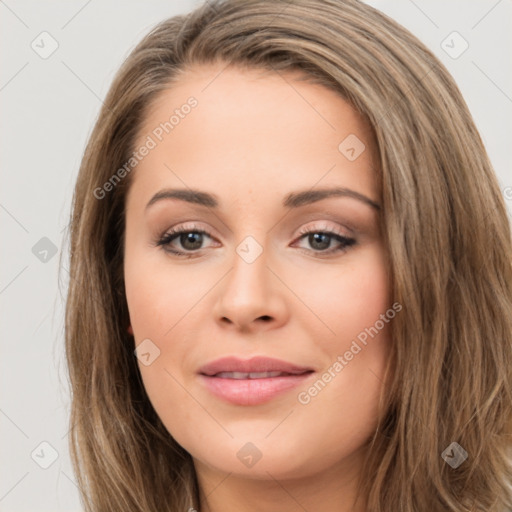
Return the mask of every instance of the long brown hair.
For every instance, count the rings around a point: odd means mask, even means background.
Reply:
[[[381,12],[357,0],[209,0],[190,13],[162,21],[135,47],[114,78],[83,156],[74,194],[70,227],[70,278],[65,317],[66,353],[72,392],[70,450],[86,511],[173,511],[199,508],[199,491],[191,456],[171,438],[151,405],[143,387],[133,351],[133,340],[125,330],[129,322],[123,279],[124,216],[125,196],[136,168],[110,187],[103,186],[132,156],[137,135],[153,101],[192,65],[216,62],[277,72],[301,70],[306,78],[338,92],[371,124],[380,156],[379,180],[382,184],[383,227],[390,258],[393,300],[404,306],[393,322],[392,377],[386,390],[382,419],[371,441],[361,489],[371,512],[430,511],[503,511],[512,506],[511,488],[512,402],[512,242],[506,209],[493,169],[466,103],[446,68],[417,38]],[[455,470],[440,455],[454,441],[467,452],[467,459]],[[109,189],[103,198],[93,191]]]

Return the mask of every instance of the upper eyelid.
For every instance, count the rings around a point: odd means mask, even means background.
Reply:
[[[306,225],[300,228],[299,233],[306,231],[307,232],[320,232],[324,231],[331,232],[338,232],[341,230],[337,224],[336,226],[332,224],[330,225],[325,221],[310,221],[313,222],[323,222],[323,225],[311,225],[311,223],[307,223]],[[347,227],[343,227],[346,230],[351,232],[354,231]]]
[[[305,230],[314,230],[319,232],[324,231],[339,231],[343,229],[349,232],[346,236],[350,236],[356,232],[353,229],[344,224],[340,229],[340,225],[335,223],[335,221],[319,220],[311,220],[299,229],[299,233]],[[189,222],[185,222],[169,228],[162,233],[162,236],[175,232],[203,232],[212,238],[212,232],[217,230],[203,227],[193,221]]]
[[[299,232],[294,237],[294,242],[305,237],[306,236],[311,233],[327,233],[339,237],[349,239],[353,239],[352,234],[343,234],[339,228],[327,225],[325,220],[323,225],[317,226],[311,225],[311,222],[300,228]],[[158,239],[161,240],[169,236],[175,241],[181,233],[198,232],[213,240],[217,237],[211,234],[209,230],[193,223],[190,224],[186,223],[166,230]],[[344,228],[351,232],[353,231],[348,228]],[[315,221],[319,223],[323,221]]]

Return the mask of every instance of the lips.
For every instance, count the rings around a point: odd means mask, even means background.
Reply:
[[[208,391],[216,397],[235,405],[252,406],[267,402],[278,396],[282,395],[305,382],[315,372],[312,368],[294,364],[284,361],[260,356],[245,360],[234,357],[228,357],[216,360],[200,368],[199,372],[199,379]]]
[[[304,373],[314,371],[311,367],[300,366],[292,363],[277,359],[259,356],[246,360],[231,356],[218,359],[205,365],[198,370],[200,374],[208,376],[219,376],[221,373],[224,378],[245,379],[250,379],[274,377],[282,375],[299,375]],[[270,373],[274,375],[264,375]]]

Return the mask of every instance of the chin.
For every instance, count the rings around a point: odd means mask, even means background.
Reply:
[[[255,442],[233,439],[225,446],[218,444],[216,449],[212,451],[211,447],[189,451],[193,458],[195,464],[202,464],[216,471],[259,480],[267,480],[273,478],[280,480],[305,478],[322,471],[335,462],[327,457],[309,453],[295,443],[290,447],[283,446],[278,439]]]

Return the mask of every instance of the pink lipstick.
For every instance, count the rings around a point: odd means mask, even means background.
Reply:
[[[301,366],[281,360],[259,356],[246,360],[233,357],[226,357],[216,360],[201,367],[198,372],[201,380],[209,391],[216,396],[231,403],[238,405],[257,405],[268,401],[303,383],[314,371],[311,367]]]

